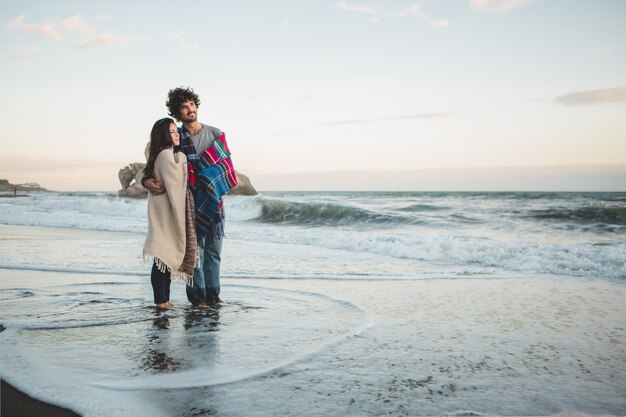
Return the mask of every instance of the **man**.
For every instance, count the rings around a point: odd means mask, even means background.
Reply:
[[[204,309],[223,301],[219,298],[220,288],[220,269],[222,242],[224,235],[224,215],[223,206],[220,199],[217,208],[202,225],[205,231],[200,239],[200,267],[194,268],[193,287],[186,286],[188,300],[194,305]],[[200,102],[198,95],[192,89],[180,87],[169,91],[166,104],[170,116],[181,122],[183,126],[179,128],[182,150],[186,155],[190,164],[190,181],[197,205],[198,194],[191,180],[192,172],[199,172],[199,157],[213,145],[216,140],[224,139],[223,133],[217,128],[200,123],[197,118],[197,112]],[[142,184],[154,195],[159,195],[165,191],[162,184],[155,178],[142,178]]]

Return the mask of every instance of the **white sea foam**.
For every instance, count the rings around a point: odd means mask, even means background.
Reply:
[[[32,198],[4,199],[0,202],[0,223],[31,226],[69,228],[110,231],[124,231],[145,233],[147,229],[146,222],[146,200],[138,199],[126,199],[108,195],[105,193],[75,194],[34,193]]]
[[[303,245],[382,255],[390,257],[411,260],[424,267],[428,266],[432,273],[439,268],[449,271],[449,267],[456,267],[458,272],[469,266],[479,268],[476,273],[500,272],[520,272],[622,279],[626,278],[626,241],[600,245],[587,243],[546,244],[540,242],[507,240],[502,241],[490,238],[461,235],[431,234],[420,234],[418,230],[410,233],[405,230],[396,231],[384,230],[348,230],[329,228],[316,228],[308,229],[283,227],[273,228],[262,226],[257,228],[232,226],[228,235],[232,238],[244,240],[257,240],[288,245]]]

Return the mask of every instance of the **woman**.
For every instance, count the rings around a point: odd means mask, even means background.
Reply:
[[[195,228],[195,210],[193,197],[187,187],[187,159],[183,152],[178,152],[180,141],[178,130],[173,120],[168,117],[157,121],[152,128],[147,162],[144,175],[157,178],[165,187],[166,192],[158,196],[148,195],[148,232],[143,251],[144,259],[150,257],[154,259],[151,276],[156,308],[170,309],[174,306],[170,301],[170,284],[172,278],[180,278],[188,285],[192,285],[193,270],[198,255]]]

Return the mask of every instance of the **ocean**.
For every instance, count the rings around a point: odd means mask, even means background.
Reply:
[[[142,248],[147,228],[146,200],[126,199],[108,193],[34,192],[23,198],[0,198],[0,376],[30,395],[74,409],[84,416],[277,416],[458,415],[626,415],[626,193],[464,192],[265,192],[253,197],[226,196],[226,236],[222,256],[222,307],[206,311],[189,306],[182,282],[172,282],[173,311],[155,311],[149,279],[150,263],[143,259]]]
[[[626,279],[626,193],[572,193],[384,192],[267,192],[255,197],[226,197],[227,239],[233,242],[231,249],[255,252],[256,245],[263,245],[263,250],[244,263],[234,260],[223,265],[224,275],[230,277],[265,276],[294,279],[312,276],[333,279],[399,278],[414,279],[427,276],[507,275],[519,273],[545,274],[610,279]],[[0,256],[0,267],[74,271],[94,271],[143,274],[146,268],[139,256],[147,228],[146,200],[124,199],[104,193],[33,193],[31,198],[0,199],[0,224],[102,231],[118,233],[115,257],[94,255],[92,260],[60,256],[38,261],[30,255],[5,249]],[[98,242],[94,242],[94,251],[100,250]]]

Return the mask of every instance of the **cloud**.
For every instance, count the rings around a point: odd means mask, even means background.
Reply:
[[[102,20],[106,20],[108,21],[113,20],[113,16],[110,14],[103,14],[98,16],[98,19]]]
[[[93,29],[82,19],[80,15],[76,15],[66,18],[61,24],[61,30],[68,32],[83,32],[88,31]]]
[[[469,1],[471,8],[476,10],[485,11],[489,11],[506,12],[512,10],[530,2],[534,0],[471,0]]]
[[[339,1],[336,5],[339,9],[351,12],[354,12],[376,17],[380,17],[382,14],[375,5],[367,4],[350,4],[344,1]]]
[[[456,114],[452,113],[425,113],[423,114],[404,115],[398,116],[386,117],[380,118],[360,119],[337,121],[321,123],[318,125],[336,125],[357,124],[374,122],[383,121],[395,120],[418,119],[447,118],[456,117]]]
[[[421,14],[421,6],[419,3],[415,3],[407,8],[401,12],[396,15],[400,16],[420,16]]]
[[[196,50],[200,49],[198,45],[188,40],[183,36],[182,32],[177,32],[167,36],[167,38],[171,40],[176,46],[182,49],[189,49]]]
[[[349,3],[345,1],[336,2],[336,7],[341,10],[362,14],[369,16],[371,21],[376,23],[385,17],[416,17],[428,20],[431,26],[437,28],[445,28],[449,26],[448,19],[435,19],[428,15],[422,12],[422,7],[420,3],[414,3],[400,11],[383,11],[373,4],[367,3],[362,3],[358,4],[354,3]]]
[[[8,30],[17,30],[26,32],[35,33],[44,38],[54,40],[59,40],[63,38],[61,34],[56,31],[54,21],[49,22],[42,25],[37,25],[30,23],[24,23],[25,14],[21,14],[14,19],[8,23]]]
[[[597,47],[587,49],[587,53],[591,55],[601,55],[605,54],[614,49],[618,46],[614,44],[609,44],[611,45],[605,45]]]
[[[115,35],[111,33],[105,33],[97,34],[94,28],[87,23],[79,14],[65,18],[59,26],[59,30],[67,34],[71,33],[82,34],[85,36],[76,46],[82,49],[87,49],[98,46],[113,45],[125,45],[129,39],[129,34]],[[25,22],[25,15],[21,14],[8,23],[7,29],[35,33],[47,39],[60,40],[64,38],[57,30],[56,20],[52,20],[42,25],[37,25]],[[40,53],[42,51],[31,51],[20,53],[19,57],[27,57]],[[110,15],[99,16],[100,19],[105,18]],[[147,40],[143,38],[140,40]]]
[[[608,89],[590,90],[570,93],[556,98],[555,101],[559,103],[571,106],[582,105],[586,105],[608,103],[622,103],[626,102],[626,85]]]
[[[82,49],[88,49],[96,46],[117,45],[119,46],[124,45],[128,42],[129,37],[128,33],[120,35],[115,35],[108,33],[102,33],[104,34],[95,35],[88,37],[77,44],[78,47]]]

